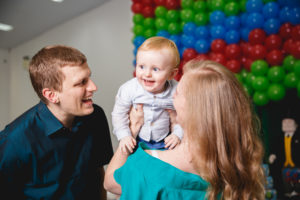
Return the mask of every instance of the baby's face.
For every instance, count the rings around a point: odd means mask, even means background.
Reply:
[[[136,68],[136,76],[139,82],[145,90],[154,94],[160,93],[165,90],[165,84],[167,80],[171,80],[177,72],[177,69],[174,68],[173,56],[170,51],[166,49],[160,50],[140,50],[137,54],[136,63],[137,61]]]

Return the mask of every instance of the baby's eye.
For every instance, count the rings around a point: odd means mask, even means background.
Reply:
[[[155,68],[157,67],[153,68],[154,71],[159,71],[159,68]]]
[[[144,66],[142,65],[138,66],[141,68],[139,69],[144,69]]]

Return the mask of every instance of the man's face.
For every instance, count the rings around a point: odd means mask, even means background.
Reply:
[[[86,63],[81,66],[66,66],[61,69],[65,77],[62,84],[62,90],[59,92],[57,92],[59,100],[59,105],[61,113],[59,114],[66,118],[71,118],[75,116],[82,116],[87,115],[92,113],[94,111],[92,98],[93,94],[97,89],[96,85],[94,83],[90,78],[91,72],[87,64]]]

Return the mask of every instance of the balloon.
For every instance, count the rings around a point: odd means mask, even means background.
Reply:
[[[225,0],[212,0],[210,4],[210,7],[212,11],[219,10],[223,10],[225,5]]]
[[[157,30],[167,30],[168,24],[168,22],[163,18],[156,18],[155,21],[155,26]]]
[[[141,0],[144,6],[152,6],[153,2],[153,0]]]
[[[187,35],[194,35],[195,29],[196,29],[196,25],[192,22],[189,22],[185,23],[185,24],[183,28],[183,33]]]
[[[245,84],[244,82],[243,87],[245,91],[248,95],[249,96],[251,96],[253,94],[253,90],[252,87],[247,84]]]
[[[147,6],[143,7],[142,13],[144,16],[145,17],[154,17],[154,8],[151,6]]]
[[[267,75],[268,79],[272,82],[277,83],[283,80],[285,76],[285,72],[283,68],[284,67],[277,66],[273,66],[275,67],[271,67],[268,71]]]
[[[287,39],[283,44],[283,46],[282,50],[283,50],[285,54],[287,54],[291,53],[291,50],[294,44],[293,40],[291,39]]]
[[[158,6],[164,6],[165,4],[165,0],[154,0],[155,4]]]
[[[183,44],[185,48],[194,48],[195,42],[196,42],[194,37],[192,36],[187,35],[183,34],[181,37],[181,44]]]
[[[199,54],[194,58],[199,61],[204,60],[208,60],[208,56],[205,54]]]
[[[294,65],[294,71],[297,77],[300,78],[300,60],[297,60]]]
[[[166,19],[170,22],[175,22],[179,20],[180,16],[180,15],[179,11],[175,10],[168,10],[166,14]]]
[[[296,88],[299,81],[298,77],[296,76],[295,72],[291,72],[287,74],[284,79],[284,82],[283,82],[286,87],[289,88]]]
[[[275,18],[272,18],[268,19],[266,22],[265,20],[264,26],[264,30],[265,30],[267,34],[274,34],[278,33],[280,27],[280,23],[279,19]]]
[[[209,45],[206,40],[200,39],[201,40],[197,40],[195,44],[195,48],[198,53],[207,53],[207,52],[209,49]]]
[[[155,26],[155,22],[154,18],[152,18],[148,17],[150,18],[145,18],[143,22],[145,28],[154,28]]]
[[[168,29],[167,29],[170,34],[176,34],[180,33],[181,29],[179,24],[174,22],[172,22],[168,25]]]
[[[243,66],[246,70],[251,71],[251,66],[253,62],[254,61],[248,58],[244,58],[244,60],[242,57],[241,62]]]
[[[284,57],[283,58],[283,54],[281,50],[275,49],[273,50],[268,53],[267,54],[266,59],[269,64],[273,66],[276,65],[281,65]]]
[[[260,0],[248,0],[246,4],[246,8],[247,12],[252,13],[257,12],[261,12],[261,11],[263,7],[263,2]]]
[[[278,49],[278,50],[280,49],[282,44],[282,40],[280,36],[276,34],[271,34],[273,35],[270,35],[266,38],[265,43],[266,48],[270,51],[271,50]]]
[[[225,24],[225,28],[228,30],[232,30],[232,29],[236,30],[239,29],[240,25],[240,18],[236,16],[231,16],[227,18],[226,17]]]
[[[206,6],[207,8],[206,3],[205,1],[195,1],[194,4],[193,8],[197,13],[201,12],[205,12],[206,10]]]
[[[249,72],[246,79],[246,83],[252,87],[252,84],[255,78],[257,78],[253,75],[254,74],[250,72],[250,74]]]
[[[266,35],[265,31],[259,28],[255,29],[252,29],[254,30],[250,31],[248,38],[250,44],[252,45],[259,44],[263,44],[265,40],[266,36]]]
[[[220,39],[215,39],[211,44],[211,50],[216,53],[223,53],[226,46],[226,42],[224,40]]]
[[[253,62],[251,66],[251,72],[256,76],[263,76],[268,72],[269,68],[268,63],[264,60],[257,60]]]
[[[242,13],[240,16],[241,25],[245,27],[247,26],[247,21],[248,15],[245,11],[245,13]]]
[[[178,0],[165,0],[165,5],[167,9],[171,10],[171,9],[175,10],[180,7],[180,4]]]
[[[159,36],[167,38],[171,37],[170,36],[169,32],[165,30],[160,30],[162,31],[158,31],[156,35]]]
[[[225,18],[225,14],[221,11],[213,11],[210,15],[209,17],[210,21],[211,24],[214,25],[223,25],[224,23]]]
[[[228,60],[237,59],[239,59],[241,55],[241,49],[239,45],[235,44],[230,44],[226,46],[225,49],[225,55]]]
[[[188,8],[192,8],[194,3],[194,0],[181,0],[181,7],[185,9]]]
[[[181,45],[181,37],[178,35],[170,35],[169,39],[172,40],[176,45],[178,49]]]
[[[291,35],[293,40],[295,41],[300,40],[300,24],[298,25],[293,27],[292,30]]]
[[[139,47],[145,40],[146,39],[142,36],[138,36],[134,38],[133,42],[136,47]]]
[[[231,71],[235,73],[238,73],[239,72],[241,68],[241,64],[240,61],[236,60],[230,60],[226,62],[226,67]]]
[[[290,16],[289,21],[294,25],[296,25],[300,23],[300,7],[293,7],[290,12]]]
[[[194,19],[194,13],[192,9],[182,9],[180,12],[180,16],[182,21],[185,22],[193,21]]]
[[[262,106],[266,105],[269,101],[269,99],[266,93],[265,92],[257,91],[256,91],[253,96],[253,101],[256,105],[261,106]]]
[[[223,65],[224,67],[226,64],[226,59],[224,55],[225,54],[219,53],[210,53],[209,59],[213,61],[217,62]]]
[[[283,61],[283,65],[284,69],[288,72],[292,72],[294,67],[294,65],[296,61],[296,59],[291,55],[289,55],[285,57]]]
[[[205,26],[199,26],[195,29],[195,33],[194,33],[197,39],[207,39],[209,36],[209,32],[207,27]]]
[[[238,31],[234,30],[230,30],[226,32],[225,39],[228,45],[229,44],[234,44],[239,42],[240,40],[240,33]]]
[[[142,13],[143,8],[143,4],[138,2],[134,3],[133,3],[131,7],[132,12],[137,14],[138,13]]]
[[[144,31],[144,34],[145,38],[149,38],[155,36],[156,34],[156,33],[155,29],[148,29]]]
[[[234,74],[238,81],[242,84],[243,82],[241,75],[238,73],[236,73]]]
[[[188,61],[196,57],[197,55],[197,53],[195,49],[191,48],[188,48],[184,50],[182,58],[186,61]]]
[[[275,2],[268,2],[270,3],[265,4],[263,8],[263,15],[265,19],[274,18],[276,18],[278,16],[279,12],[279,5]]]
[[[236,2],[230,1],[232,2],[229,2],[225,5],[224,10],[224,11],[227,16],[231,16],[236,15],[239,13],[239,4]]]
[[[262,28],[264,24],[264,19],[261,13],[257,13],[256,12],[249,14],[247,18],[247,26],[249,29]]]
[[[194,17],[194,21],[198,26],[205,25],[209,22],[208,21],[209,17],[208,17],[207,13],[203,13],[205,12],[201,13],[197,13]]]
[[[255,78],[252,82],[252,87],[257,91],[265,91],[269,86],[269,82],[267,78],[263,76],[257,76],[259,77],[255,77]]]
[[[282,85],[277,83],[274,83],[270,85],[267,92],[269,99],[273,100],[274,101],[278,101],[282,99],[285,95],[285,89]]]
[[[290,38],[291,36],[292,28],[293,28],[291,24],[292,23],[286,23],[282,25],[281,26],[279,30],[279,34],[281,38],[285,40],[286,39]]]
[[[210,30],[211,35],[212,39],[224,39],[225,37],[225,32],[226,32],[224,27],[220,25],[215,25],[217,26],[212,26]]]
[[[250,32],[250,29],[246,28],[243,28],[239,31],[241,32],[241,36],[244,41],[248,41],[248,37]]]
[[[243,69],[241,69],[240,74],[243,80],[243,82],[245,82],[248,74],[247,70]]]
[[[134,24],[142,24],[144,20],[144,16],[141,14],[138,13],[133,15],[133,20]]]
[[[157,6],[155,9],[155,16],[157,17],[164,18],[165,17],[168,10],[163,6]]]
[[[144,33],[144,27],[141,25],[137,24],[133,26],[133,31],[136,36],[142,36]]]
[[[265,58],[267,52],[265,46],[264,46],[261,44],[257,44],[253,46],[252,47],[250,53],[250,58],[254,60],[263,59]]]

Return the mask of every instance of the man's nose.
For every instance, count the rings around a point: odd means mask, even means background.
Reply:
[[[90,91],[95,92],[93,91],[97,91],[97,87],[94,82],[90,79],[89,80],[87,90]]]

